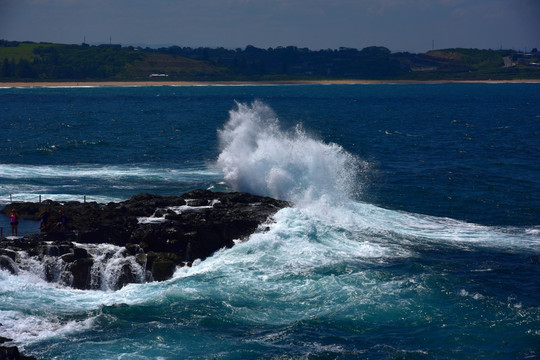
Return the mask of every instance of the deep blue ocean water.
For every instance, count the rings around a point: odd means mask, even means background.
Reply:
[[[107,202],[124,200],[137,193],[177,194],[197,188],[244,191],[291,200],[296,206],[278,212],[269,229],[190,268],[179,269],[171,281],[133,284],[120,289],[81,291],[45,281],[40,267],[29,258],[17,277],[0,270],[0,336],[10,337],[25,353],[41,359],[391,359],[540,359],[540,84],[433,84],[198,86],[51,88],[0,88],[0,204],[45,199]],[[22,234],[36,231],[35,223],[26,220],[19,229]],[[0,221],[5,236],[9,226],[5,216]]]

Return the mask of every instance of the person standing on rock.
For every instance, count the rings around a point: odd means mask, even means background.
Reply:
[[[12,236],[18,236],[18,230],[19,216],[16,212],[15,209],[12,209],[10,219],[11,228],[12,232]]]
[[[43,230],[46,228],[48,220],[50,216],[50,209],[47,208],[46,210],[41,213],[40,217],[41,221],[40,225],[40,229]]]

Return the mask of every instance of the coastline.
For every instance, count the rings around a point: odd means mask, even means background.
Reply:
[[[432,84],[455,83],[536,83],[540,83],[540,79],[529,79],[517,80],[512,80],[410,80],[312,80],[270,81],[215,81],[211,82],[195,81],[87,81],[76,81],[70,82],[66,81],[50,82],[0,82],[0,88],[44,87],[88,87],[111,86],[212,86],[233,86],[256,85],[337,85],[374,84]]]

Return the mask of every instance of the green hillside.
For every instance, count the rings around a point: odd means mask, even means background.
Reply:
[[[69,45],[41,43],[20,43],[0,41],[0,79],[5,80],[38,81],[73,80],[143,80],[155,73],[166,73],[175,78],[210,78],[222,74],[224,70],[202,61],[138,50],[133,48],[122,48],[118,46],[107,46]]]
[[[431,51],[422,54],[402,53],[392,53],[387,48],[374,46],[362,49],[343,48],[312,51],[308,49],[291,46],[264,49],[248,46],[244,49],[171,47],[158,49],[125,47],[110,44],[97,46],[23,42],[0,40],[0,81],[121,81],[180,80],[203,81],[236,80],[243,81],[350,79],[385,80],[466,80],[509,79],[540,79],[540,54],[534,49],[529,55],[509,50],[449,49]]]

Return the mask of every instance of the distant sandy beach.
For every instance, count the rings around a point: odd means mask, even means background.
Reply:
[[[448,83],[540,83],[540,79],[526,79],[522,80],[427,80],[423,81],[411,80],[320,80],[312,81],[308,80],[304,81],[300,80],[296,81],[222,81],[211,82],[189,81],[115,81],[61,82],[0,82],[0,88],[21,87],[82,87],[105,86],[189,86],[236,85],[285,85],[289,84],[293,85],[310,84],[397,84]]]

